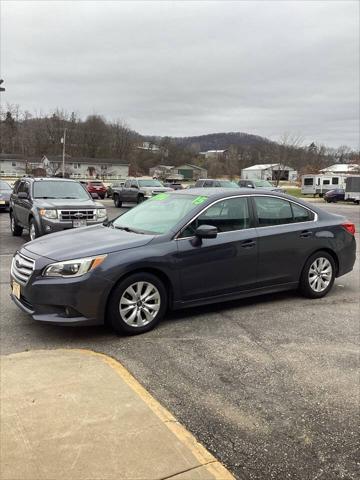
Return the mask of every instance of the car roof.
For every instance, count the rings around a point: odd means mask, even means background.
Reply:
[[[19,179],[17,180],[22,181],[24,180],[29,181],[62,181],[73,182],[77,182],[76,180],[67,178],[57,177],[26,177],[26,176]]]

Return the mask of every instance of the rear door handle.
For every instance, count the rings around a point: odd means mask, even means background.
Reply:
[[[312,236],[313,234],[313,232],[309,230],[305,230],[301,232],[300,237],[303,238],[307,238]]]
[[[243,247],[241,248],[251,248],[256,245],[256,241],[254,240],[245,240],[246,241],[243,241],[241,246]]]

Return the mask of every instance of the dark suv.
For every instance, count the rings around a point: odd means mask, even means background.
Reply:
[[[95,202],[91,196],[80,183],[70,179],[40,178],[24,177],[16,182],[10,200],[10,213],[11,231],[14,236],[20,236],[24,228],[29,230],[31,240],[46,234],[72,228],[103,223],[107,218],[106,210],[102,204]]]
[[[234,182],[228,180],[214,179],[200,179],[196,181],[194,188],[210,188],[214,187],[227,188],[238,188],[238,185]]]

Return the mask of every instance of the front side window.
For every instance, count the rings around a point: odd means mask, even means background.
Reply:
[[[250,224],[250,218],[247,199],[245,196],[241,198],[234,198],[221,201],[208,208],[200,215],[182,232],[181,237],[189,237],[194,235],[197,228],[202,225],[209,225],[217,227],[218,232],[227,232],[249,228]]]
[[[214,186],[212,181],[208,180],[204,182],[203,187],[210,187]]]
[[[125,182],[124,187],[125,188],[130,188],[131,184],[131,180],[130,182],[129,180]]]
[[[266,180],[254,180],[255,187],[258,188],[269,188],[274,186],[268,181]]]

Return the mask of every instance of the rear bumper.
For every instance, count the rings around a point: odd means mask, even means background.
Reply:
[[[344,235],[348,237],[348,242],[346,245],[346,247],[337,252],[339,264],[338,272],[337,277],[344,275],[352,271],[356,260],[356,241],[354,236],[344,231]]]

